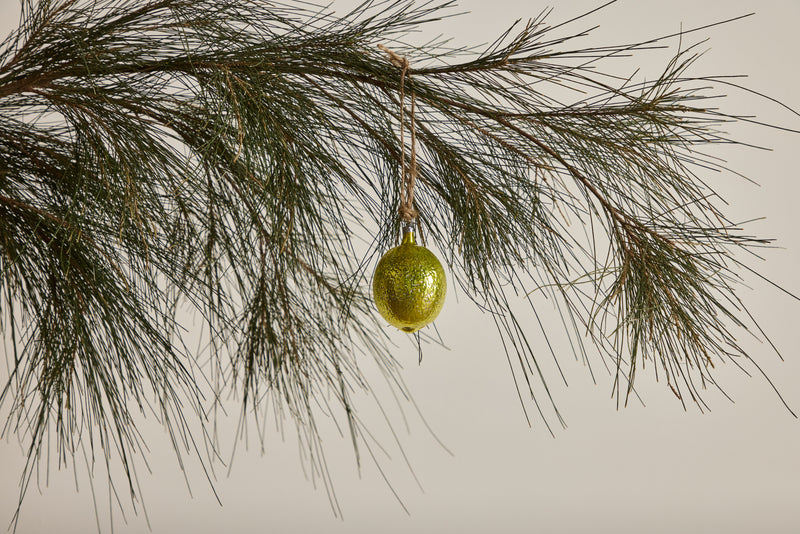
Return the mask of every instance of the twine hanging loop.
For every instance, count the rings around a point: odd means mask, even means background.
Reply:
[[[411,94],[411,107],[409,115],[409,129],[411,137],[411,150],[409,162],[406,162],[405,137],[406,124],[405,115],[405,91],[406,79],[411,80],[409,59],[400,56],[380,43],[378,47],[387,54],[390,63],[401,70],[399,90],[400,96],[400,134],[401,156],[401,181],[399,215],[404,223],[414,223],[419,213],[414,207],[414,190],[417,172],[415,118],[415,95],[412,89]]]

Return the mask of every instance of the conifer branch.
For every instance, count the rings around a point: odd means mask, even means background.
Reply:
[[[413,93],[419,158],[415,197],[427,238],[441,251],[460,288],[495,321],[527,417],[528,398],[547,426],[561,419],[540,361],[550,341],[533,342],[531,325],[541,324],[531,293],[547,293],[577,353],[597,352],[610,367],[617,397],[628,401],[643,361],[652,360],[674,394],[701,407],[717,361],[754,362],[736,340],[735,329],[762,332],[736,293],[743,265],[737,255],[770,242],[747,235],[722,212],[701,171],[726,169],[700,151],[709,144],[734,143],[720,128],[740,118],[713,109],[714,90],[729,80],[689,73],[698,55],[693,47],[678,50],[659,78],[647,82],[604,74],[603,67],[616,57],[666,45],[670,35],[648,42],[578,49],[565,23],[549,26],[546,11],[518,30],[515,26],[480,54],[433,45],[420,49],[402,45],[404,34],[448,15],[452,3],[366,2],[344,18],[309,5],[248,0],[24,0],[22,24],[0,46],[0,288],[4,341],[11,372],[0,394],[6,434],[17,434],[29,446],[20,504],[46,452],[46,433],[56,431],[58,458],[74,456],[81,447],[121,462],[134,503],[138,497],[133,469],[145,446],[134,421],[153,416],[166,426],[178,452],[189,449],[207,465],[221,452],[205,415],[232,393],[242,401],[242,425],[271,406],[294,423],[316,473],[331,487],[314,417],[326,412],[346,417],[353,444],[368,447],[368,435],[351,401],[353,390],[371,391],[355,360],[368,354],[402,394],[407,396],[386,334],[367,295],[371,259],[396,241],[399,172],[410,149],[399,142],[398,70],[377,47],[384,43],[412,61],[405,90]],[[204,318],[207,348],[197,355],[177,317],[188,310]],[[204,460],[192,432],[198,423],[210,453]],[[533,317],[518,315],[520,294],[531,302]],[[592,230],[586,240],[566,224],[567,219]],[[365,252],[356,236],[378,234]]]

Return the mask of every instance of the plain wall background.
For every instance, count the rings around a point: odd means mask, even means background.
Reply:
[[[566,344],[556,347],[570,387],[550,374],[550,385],[569,427],[551,437],[539,421],[527,427],[500,343],[491,321],[451,294],[437,325],[450,349],[427,347],[422,365],[416,365],[417,351],[398,332],[396,357],[406,364],[404,375],[426,420],[453,453],[452,457],[437,443],[411,408],[407,431],[394,407],[386,406],[397,424],[400,440],[423,489],[418,488],[377,411],[364,404],[363,415],[386,445],[391,459],[378,452],[383,467],[411,514],[405,513],[368,459],[358,475],[349,437],[340,437],[332,427],[324,429],[328,460],[345,519],[333,517],[326,492],[305,479],[290,426],[283,441],[277,433],[269,440],[263,455],[252,438],[249,451],[241,444],[229,477],[221,468],[216,487],[224,506],[218,506],[196,463],[190,462],[191,497],[164,432],[156,425],[144,424],[152,475],[140,468],[140,480],[153,532],[177,533],[254,532],[400,533],[483,532],[611,533],[800,532],[800,426],[761,377],[747,378],[729,364],[716,373],[736,404],[709,390],[710,413],[702,414],[691,404],[686,412],[662,383],[655,383],[649,371],[640,374],[636,383],[648,407],[633,403],[620,411],[610,396],[613,377],[598,371],[597,386]],[[635,41],[755,11],[757,16],[707,31],[710,50],[690,72],[697,74],[749,74],[746,85],[800,109],[797,93],[800,4],[797,0],[724,0],[690,1],[622,0],[572,29],[600,25],[586,45]],[[728,160],[731,167],[760,182],[761,188],[730,175],[708,177],[730,203],[731,219],[767,218],[749,225],[751,233],[776,239],[781,249],[767,250],[760,271],[799,294],[800,234],[797,229],[797,149],[800,135],[741,124],[731,128],[734,136],[773,148],[772,152],[722,147],[712,153]],[[800,410],[799,303],[751,277],[752,289],[740,293],[787,359],[783,362],[765,345],[743,340],[795,410]],[[78,464],[78,490],[71,470],[51,471],[48,486],[29,491],[18,533],[84,533],[96,530],[95,513],[83,466]],[[565,20],[600,5],[600,1],[461,0],[459,6],[470,13],[426,28],[429,38],[443,32],[462,44],[491,42],[517,18],[529,19],[551,4],[555,9],[550,22]],[[18,481],[25,459],[14,438],[0,443],[0,529],[10,520],[17,502]],[[766,100],[732,90],[722,104],[725,111],[753,115],[799,129],[800,119]],[[148,532],[143,515],[133,516],[128,505],[128,524],[114,511],[115,532]],[[0,21],[3,34],[17,23],[17,0],[0,0]],[[657,51],[637,56],[645,72],[657,73],[667,56]],[[101,525],[109,531],[107,490],[101,477],[96,488]],[[333,2],[342,13],[355,2]],[[236,411],[222,429],[233,432]]]

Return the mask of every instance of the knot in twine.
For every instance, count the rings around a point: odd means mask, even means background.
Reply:
[[[402,200],[398,210],[402,221],[407,222],[414,222],[419,214],[419,211],[414,208],[406,203],[403,203]]]
[[[401,70],[400,87],[400,134],[401,156],[401,183],[399,212],[402,222],[414,223],[419,213],[414,207],[414,190],[417,173],[416,146],[415,121],[415,95],[412,89],[411,94],[411,105],[409,125],[411,140],[410,162],[406,163],[404,132],[405,132],[405,82],[407,78],[411,80],[409,59],[400,56],[380,43],[379,48],[386,53],[391,64]]]

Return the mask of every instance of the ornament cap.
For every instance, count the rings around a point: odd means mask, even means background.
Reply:
[[[414,231],[415,224],[414,221],[404,221],[402,224],[402,232],[403,238],[401,244],[415,244]]]

